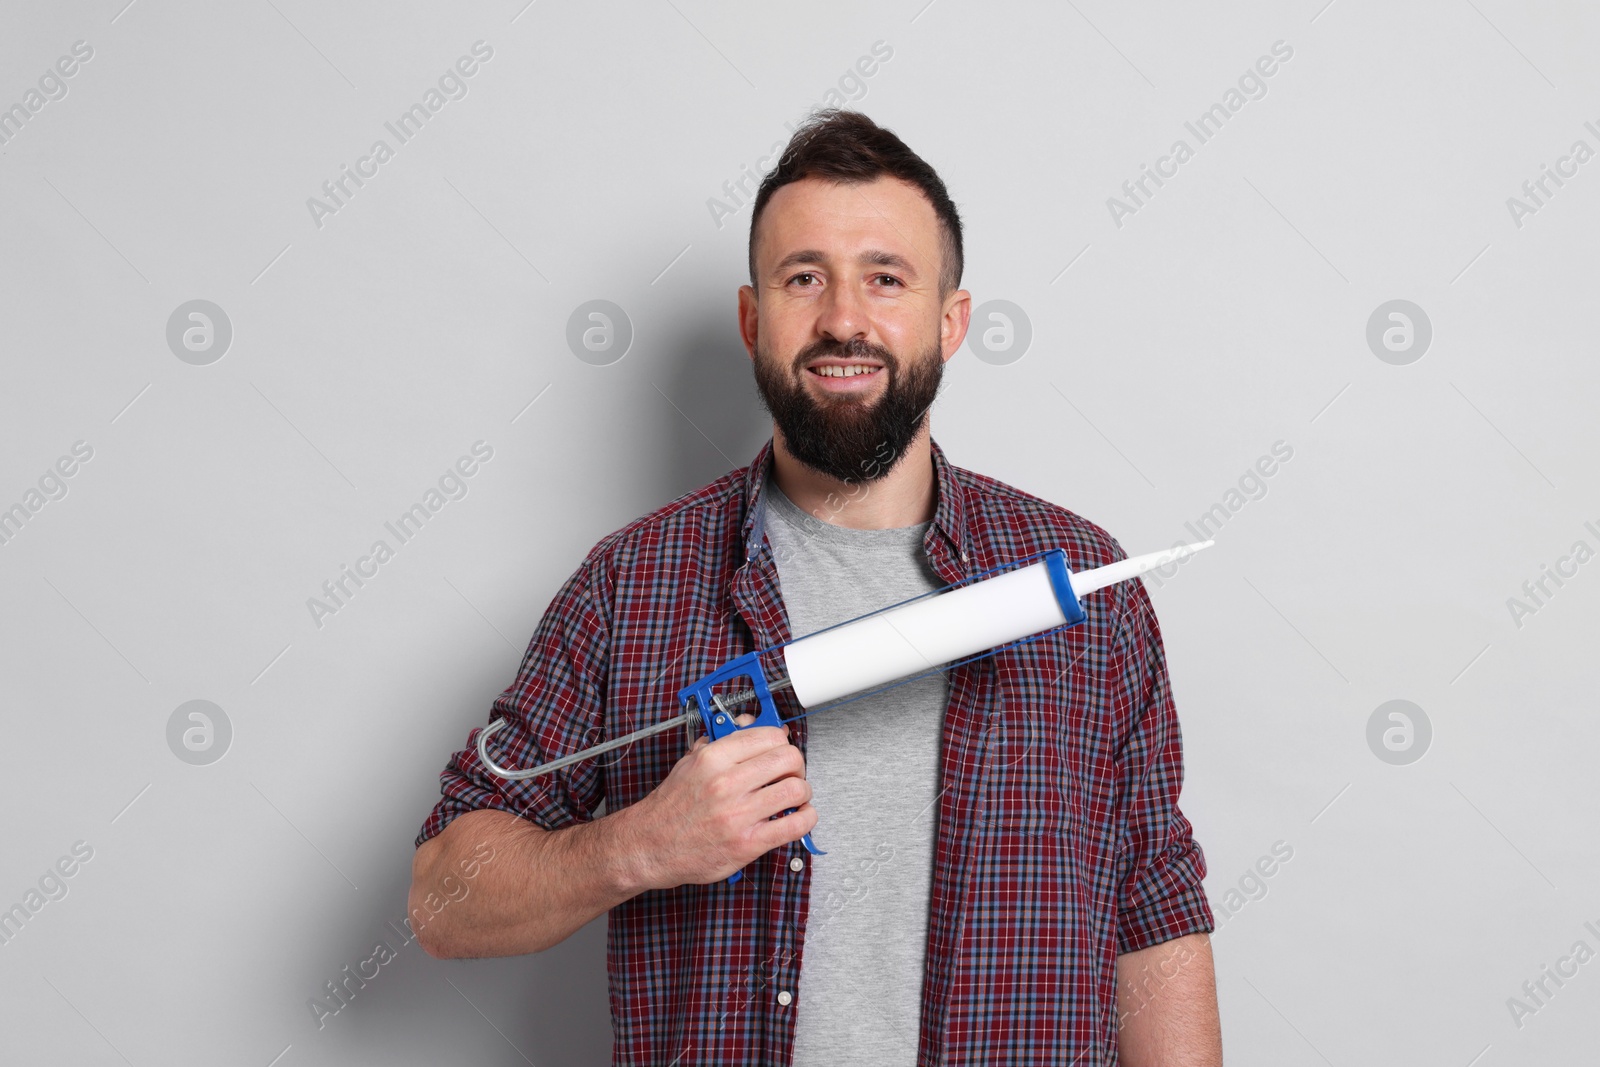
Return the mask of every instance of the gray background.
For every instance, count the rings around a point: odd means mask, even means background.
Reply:
[[[1173,544],[1281,439],[1294,454],[1225,520],[1216,547],[1153,588],[1183,723],[1188,771],[1183,804],[1206,851],[1214,907],[1245,884],[1214,938],[1230,1064],[1564,1064],[1592,1058],[1600,962],[1589,962],[1519,1027],[1506,1001],[1599,926],[1594,641],[1600,562],[1589,562],[1520,621],[1506,603],[1580,540],[1599,549],[1592,300],[1600,159],[1517,224],[1506,201],[1600,124],[1600,17],[1591,5],[1477,0],[1199,5],[896,3],[755,6],[688,0],[630,3],[110,3],[8,6],[0,32],[0,105],[10,106],[81,39],[95,54],[0,150],[0,292],[6,383],[0,399],[0,508],[15,505],[78,440],[94,454],[0,551],[7,838],[0,860],[0,908],[19,902],[78,840],[95,853],[0,952],[0,1042],[18,1063],[601,1063],[609,1044],[601,921],[540,957],[440,962],[398,939],[415,832],[435,799],[438,770],[507,684],[550,597],[598,537],[747,461],[768,435],[733,319],[749,221],[742,197],[719,228],[708,205],[832,90],[895,130],[942,173],[964,215],[973,301],[1010,300],[1032,328],[1027,349],[954,359],[932,425],[952,460],[1079,511],[1137,553]],[[495,451],[456,499],[319,628],[305,605],[479,439]],[[494,55],[336,214],[314,223],[306,203],[480,39]],[[1294,56],[1134,214],[1114,224],[1106,200],[1156,158],[1280,39]],[[568,349],[567,319],[589,299],[615,301],[635,331],[624,357],[599,366]],[[233,728],[224,759],[196,767],[168,749],[174,709],[197,698],[221,706]],[[223,308],[234,334],[221,360],[193,366],[167,345],[168,317],[195,298]],[[1393,766],[1368,747],[1368,719],[1389,699],[1414,701],[1433,727],[1424,758]],[[1395,298],[1423,308],[1434,336],[1420,359],[1394,366],[1368,348],[1368,317]],[[306,1002],[383,937],[399,955],[320,1030]],[[877,40],[894,50],[869,79],[846,76]],[[1249,872],[1281,840],[1294,856],[1259,882]]]

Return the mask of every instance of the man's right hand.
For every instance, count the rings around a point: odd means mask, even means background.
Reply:
[[[658,786],[638,802],[595,819],[547,832],[529,818],[490,808],[464,812],[416,850],[408,908],[425,951],[438,958],[501,956],[544,951],[608,910],[650,889],[712,883],[724,879],[756,858],[809,832],[817,821],[800,751],[788,741],[788,729],[762,726],[738,731],[712,743],[700,737]],[[467,893],[454,875],[485,847],[492,847],[493,862],[479,862]],[[745,714],[736,720],[742,725],[754,719]]]
[[[644,865],[643,876],[649,888],[673,888],[686,884],[709,884],[724,879],[773,849],[797,840],[814,828],[818,818],[804,774],[804,757],[789,740],[789,726],[745,728],[710,743],[702,734],[651,794],[615,815],[625,817]],[[742,725],[754,719],[746,713],[735,720]]]

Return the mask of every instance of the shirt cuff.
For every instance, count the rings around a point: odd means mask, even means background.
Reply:
[[[474,730],[469,745],[470,756],[465,762],[459,752],[440,777],[440,798],[422,826],[414,842],[415,847],[441,832],[458,817],[472,811],[489,809],[501,810],[528,820],[543,830],[553,831],[588,819],[574,811],[577,802],[569,796],[564,800],[554,789],[554,780],[559,774],[544,776],[538,781],[525,779],[505,781],[492,780],[477,761]]]
[[[1214,932],[1215,922],[1202,883],[1206,868],[1200,845],[1191,839],[1180,852],[1166,854],[1158,866],[1146,871],[1133,905],[1118,912],[1118,954],[1122,955],[1189,934]]]

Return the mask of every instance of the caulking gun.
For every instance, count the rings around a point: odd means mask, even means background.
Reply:
[[[1129,558],[1075,574],[1068,571],[1064,549],[1049,549],[816,632],[733,659],[678,692],[682,715],[528,769],[502,768],[488,756],[487,740],[506,724],[498,718],[481,731],[476,745],[481,762],[490,772],[505,780],[530,779],[699,719],[711,741],[753,726],[776,726],[871,695],[949,667],[994,654],[1082,623],[1087,618],[1079,599],[1095,591],[1153,570],[1215,544],[1211,540]],[[791,688],[804,713],[780,720],[771,693]],[[784,676],[770,683],[760,660],[781,649]],[[736,724],[737,707],[755,700],[760,708],[750,723]],[[807,833],[800,843],[813,855],[827,854],[816,848]],[[731,683],[741,683],[738,689],[715,692]],[[742,877],[738,870],[727,879],[731,885]]]

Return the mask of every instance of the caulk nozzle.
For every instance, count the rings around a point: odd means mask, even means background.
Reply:
[[[1070,579],[1074,593],[1081,599],[1089,593],[1183,559],[1196,552],[1214,545],[1214,540],[1207,540],[1202,542],[1177,546],[1173,548],[1129,558],[1101,567],[1073,574]]]

